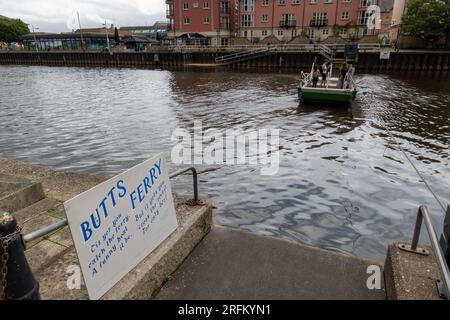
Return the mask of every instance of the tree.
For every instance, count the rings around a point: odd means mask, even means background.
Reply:
[[[445,37],[445,44],[448,48],[450,41],[450,0],[407,0],[406,11],[402,19],[402,24],[403,32],[415,35],[435,46],[436,41],[443,36]]]
[[[11,19],[6,17],[0,16],[0,41],[11,42],[18,41],[20,37],[30,32],[27,25],[19,19]]]

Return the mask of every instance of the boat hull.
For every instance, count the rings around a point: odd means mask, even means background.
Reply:
[[[349,91],[343,92],[330,92],[315,90],[314,91],[302,88],[298,88],[298,97],[305,102],[327,103],[338,104],[348,104],[355,100],[356,96],[356,90]]]

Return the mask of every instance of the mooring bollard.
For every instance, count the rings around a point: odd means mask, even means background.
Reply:
[[[39,284],[34,277],[25,256],[24,245],[21,236],[20,230],[14,217],[8,213],[4,212],[0,214],[0,299],[9,300],[36,300],[40,299],[39,290]]]

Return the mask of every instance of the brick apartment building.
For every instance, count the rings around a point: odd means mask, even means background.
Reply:
[[[275,37],[280,41],[287,42],[298,36],[302,35],[320,42],[333,35],[342,37],[371,35],[380,31],[368,30],[366,26],[368,15],[365,10],[372,4],[380,5],[384,2],[393,0],[166,0],[169,28],[168,37],[179,43],[219,45],[228,45],[239,36],[254,42],[258,42],[269,36]]]

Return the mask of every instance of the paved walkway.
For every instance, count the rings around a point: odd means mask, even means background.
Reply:
[[[297,244],[292,242],[251,234],[247,232],[223,227],[215,226],[211,231],[184,262],[157,295],[154,299],[385,299],[384,280],[381,281],[382,285],[382,290],[367,290],[366,282],[368,277],[367,266],[375,263],[370,261],[346,255]]]

